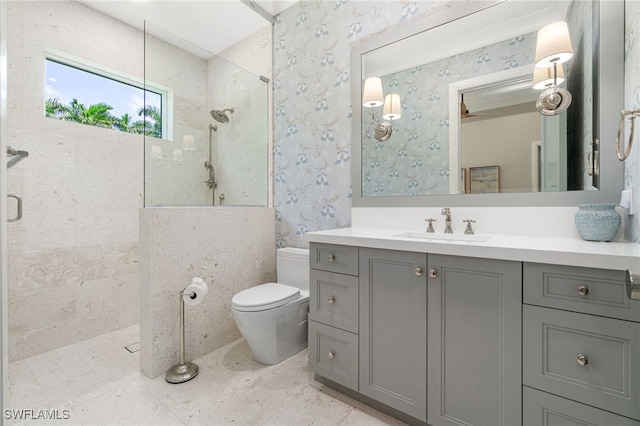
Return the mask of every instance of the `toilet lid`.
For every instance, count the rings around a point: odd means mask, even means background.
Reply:
[[[241,311],[260,311],[275,308],[286,304],[300,297],[300,291],[298,288],[278,283],[267,283],[241,291],[232,298],[232,308]]]

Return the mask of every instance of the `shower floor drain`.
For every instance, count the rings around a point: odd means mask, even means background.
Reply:
[[[131,353],[134,353],[140,351],[140,342],[136,342],[136,343],[131,344],[124,347],[125,349]]]

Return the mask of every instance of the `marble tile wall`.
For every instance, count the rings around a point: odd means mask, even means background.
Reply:
[[[203,164],[208,157],[208,126],[209,120],[206,102],[207,95],[207,61],[199,57],[150,35],[145,35],[146,44],[145,53],[145,78],[149,81],[171,89],[172,93],[173,105],[170,109],[173,116],[171,120],[172,132],[161,139],[148,137],[145,141],[145,205],[203,205],[210,203],[211,191],[204,182],[208,179],[208,173]],[[184,136],[193,138],[195,150],[183,150]],[[162,154],[160,158],[150,157],[152,147],[160,148]],[[181,157],[174,156],[176,149]]]
[[[221,110],[233,108],[234,112],[226,112],[230,122],[220,123],[208,116],[208,120],[218,129],[212,134],[213,162],[216,173],[217,186],[213,200],[215,204],[267,206],[268,170],[269,145],[268,108],[268,94],[270,86],[259,78],[262,73],[257,74],[219,57],[213,57],[207,63],[208,85],[208,110]],[[220,200],[220,195],[224,195],[224,200]],[[266,68],[258,64],[257,68]]]
[[[231,342],[241,336],[232,317],[231,298],[239,291],[275,279],[275,230],[274,211],[270,208],[223,207],[147,208],[140,211],[141,306],[141,371],[153,378],[165,373],[168,368],[179,362],[179,316],[180,300],[177,293],[183,289],[197,276],[203,278],[209,287],[209,293],[198,306],[185,306],[186,346],[186,359],[193,359]]]
[[[270,80],[267,84],[267,129],[269,129],[267,133],[267,180],[266,185],[267,189],[266,200],[266,205],[272,208],[273,202],[273,156],[271,155],[273,151],[273,117],[273,93],[272,89],[273,71],[273,46],[272,42],[273,36],[273,27],[270,25],[221,52],[217,56],[257,75],[261,75],[266,77]]]
[[[10,360],[17,360],[134,324],[139,322],[138,209],[142,207],[142,136],[44,118],[44,62],[46,49],[55,49],[142,78],[143,38],[139,31],[103,15],[77,2],[65,1],[23,2],[7,2],[8,18],[8,100],[9,144],[29,152],[29,157],[8,171],[8,192],[23,197],[24,213],[21,221],[8,224],[9,340]],[[11,204],[9,215],[13,215],[15,206]]]

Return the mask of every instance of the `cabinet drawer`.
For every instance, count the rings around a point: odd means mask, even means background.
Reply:
[[[640,322],[640,302],[630,299],[627,294],[625,284],[625,271],[610,270],[529,263],[524,263],[523,268],[523,293],[524,303],[556,308]]]
[[[310,267],[313,269],[323,270],[357,276],[358,274],[358,247],[328,244],[310,243]]]
[[[355,333],[358,333],[358,277],[317,270],[312,269],[310,273],[310,319],[322,323]]]
[[[358,335],[338,329],[313,321],[309,321],[309,344],[310,366],[311,370],[317,374],[353,390],[358,391]]]
[[[640,420],[640,361],[640,324],[632,322],[532,306],[523,305],[523,384],[625,416]]]
[[[640,426],[640,422],[576,402],[530,388],[524,386],[523,391],[523,426],[592,426],[596,425],[619,426]]]

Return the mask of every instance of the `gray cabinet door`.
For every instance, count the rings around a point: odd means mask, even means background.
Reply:
[[[429,254],[429,277],[428,286],[428,331],[429,335],[428,364],[429,383],[428,388],[428,423],[435,425],[516,425],[521,423],[521,302],[522,298],[521,273],[521,262],[515,262]]]
[[[426,421],[426,349],[427,334],[426,327],[427,305],[426,254],[364,248],[360,248],[360,342],[359,389],[361,393],[422,421]],[[415,270],[420,267],[422,272]]]
[[[640,426],[640,422],[583,404],[540,391],[524,386],[523,389],[523,426],[597,426]]]

